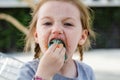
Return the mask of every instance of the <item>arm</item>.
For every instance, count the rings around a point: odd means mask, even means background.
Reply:
[[[32,80],[35,74],[35,70],[34,65],[33,67],[31,62],[29,62],[25,64],[20,68],[20,71],[18,75],[17,80]]]

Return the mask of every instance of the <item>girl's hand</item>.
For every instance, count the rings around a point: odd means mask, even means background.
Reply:
[[[64,47],[63,48],[63,44],[54,44],[51,46],[50,47],[42,57],[38,66],[37,73],[36,71],[36,76],[39,76],[46,80],[46,79],[50,80],[50,78],[52,78],[62,67],[64,63],[64,56],[66,51]]]

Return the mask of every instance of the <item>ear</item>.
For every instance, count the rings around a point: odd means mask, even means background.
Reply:
[[[36,31],[34,33],[34,39],[37,44],[38,42],[38,35]]]
[[[80,35],[79,45],[83,45],[86,41],[88,36],[88,30],[84,29],[86,30],[83,30],[81,37]]]

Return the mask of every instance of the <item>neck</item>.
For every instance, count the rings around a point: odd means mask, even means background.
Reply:
[[[77,75],[77,70],[76,65],[74,61],[75,60],[70,59],[72,60],[70,60],[66,62],[65,62],[63,66],[59,72],[59,74],[63,75],[63,76],[71,78],[75,78]]]

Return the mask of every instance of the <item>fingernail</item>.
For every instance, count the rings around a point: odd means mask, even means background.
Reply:
[[[63,44],[59,44],[61,48],[62,46],[63,48]]]
[[[63,47],[63,44],[59,44],[58,43],[57,48]]]
[[[59,48],[59,44],[58,43],[57,48]]]

